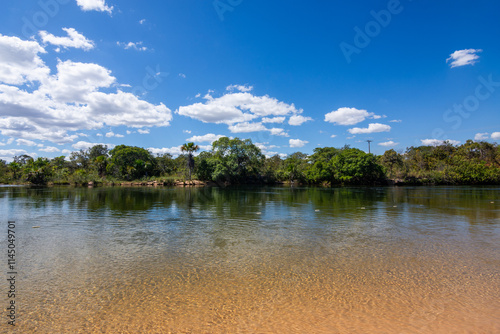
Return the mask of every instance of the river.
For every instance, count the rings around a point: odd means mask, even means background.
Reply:
[[[9,332],[30,333],[500,333],[500,187],[302,188],[277,187],[209,188],[139,188],[1,187],[0,208],[4,225],[1,252],[5,258],[2,272],[7,273],[7,220],[15,221],[16,247],[16,327],[9,326],[5,315],[0,326]],[[8,305],[8,280],[2,279],[0,285],[4,310]]]

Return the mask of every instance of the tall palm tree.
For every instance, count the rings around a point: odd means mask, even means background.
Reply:
[[[199,146],[194,144],[193,142],[189,142],[191,143],[186,143],[181,146],[181,151],[183,152],[187,152],[188,154],[187,158],[187,162],[189,173],[189,180],[191,180],[192,170],[194,169],[194,165],[193,152],[195,152],[199,150]]]

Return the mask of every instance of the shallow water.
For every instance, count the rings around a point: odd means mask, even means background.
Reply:
[[[0,188],[0,208],[3,218],[16,221],[18,260],[17,327],[12,330],[3,316],[0,329],[22,333],[500,333],[500,193],[497,187],[346,188],[334,189],[273,187],[229,189],[207,188],[39,188]],[[7,280],[1,280],[2,300],[7,307]],[[7,253],[5,230],[1,246]]]

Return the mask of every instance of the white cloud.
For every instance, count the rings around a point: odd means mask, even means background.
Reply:
[[[295,148],[300,148],[304,146],[309,143],[308,141],[304,141],[299,139],[290,139],[289,142],[290,147]]]
[[[149,134],[150,132],[150,130],[148,129],[143,129],[145,130],[139,129],[138,132],[140,134]]]
[[[191,134],[193,132],[190,130],[183,130],[183,133]]]
[[[308,121],[312,121],[313,119],[309,117],[305,117],[301,115],[294,115],[290,117],[288,124],[294,126],[299,126]]]
[[[61,152],[61,153],[66,154],[71,154],[72,152],[72,151],[67,149],[63,149]]]
[[[141,25],[145,23],[146,21],[146,19],[142,19],[139,21],[139,25],[140,23]]]
[[[363,121],[367,118],[374,118],[379,117],[373,113],[369,112],[366,110],[361,110],[354,108],[339,108],[339,109],[331,112],[325,115],[325,121],[338,125],[353,125],[359,123]]]
[[[396,123],[400,123],[403,121],[401,120],[392,120],[388,122]]]
[[[386,125],[378,123],[373,123],[369,124],[368,128],[353,128],[348,130],[349,133],[354,134],[366,134],[382,132],[389,132],[392,128],[388,125]]]
[[[453,52],[447,60],[447,62],[451,62],[450,65],[451,68],[463,66],[468,65],[474,65],[480,57],[476,54],[481,52],[484,50],[478,49],[463,49],[465,50],[460,50]]]
[[[288,104],[277,100],[268,96],[255,96],[247,92],[239,92],[235,93],[229,93],[217,98],[212,97],[209,92],[203,99],[208,100],[204,103],[197,103],[187,106],[181,106],[176,112],[181,115],[190,117],[206,123],[212,123],[232,125],[236,123],[245,123],[262,117],[267,118],[271,116],[286,116],[292,114],[298,114],[302,110],[297,110],[293,104]]]
[[[494,140],[500,140],[500,132],[495,132],[491,134],[491,138]]]
[[[286,118],[287,117],[275,117],[271,118],[267,117],[263,117],[265,118],[262,118],[262,123],[278,123],[280,124],[284,122]]]
[[[118,90],[114,93],[99,91],[104,88],[109,90],[116,81],[109,70],[97,64],[72,62],[71,60],[59,61],[56,73],[51,75],[50,70],[37,55],[45,50],[36,41],[23,41],[16,37],[0,36],[0,134],[7,136],[31,140],[45,140],[57,143],[68,143],[77,139],[79,135],[67,133],[85,130],[98,129],[107,126],[124,126],[138,128],[169,125],[172,118],[171,111],[164,104],[154,105],[143,100],[132,94]],[[15,86],[24,84],[28,81],[37,81],[39,86],[31,91]]]
[[[449,140],[428,139],[423,139],[425,140],[421,140],[423,146],[438,146],[442,145],[446,142],[448,142],[453,145],[459,145],[460,143],[460,141],[453,140],[447,139]]]
[[[131,42],[125,43],[117,42],[117,44],[127,50],[129,49],[133,49],[139,51],[146,51],[149,49],[146,47],[141,45],[144,43],[142,41],[140,42],[135,42],[137,43]]]
[[[236,90],[240,92],[249,92],[253,90],[253,86],[239,85],[230,85],[226,87],[227,92],[228,91],[232,91]]]
[[[220,135],[216,135],[212,133],[207,134],[202,136],[194,136],[187,139],[185,140],[188,142],[193,142],[197,143],[206,142],[212,143],[217,140],[226,136]]]
[[[73,148],[79,150],[85,150],[90,148],[96,145],[99,145],[106,146],[110,149],[114,148],[115,146],[114,144],[98,143],[94,143],[82,141],[80,141],[72,145]]]
[[[477,133],[474,138],[474,140],[479,141],[485,140],[489,139],[489,133]]]
[[[125,136],[120,134],[115,134],[115,133],[111,131],[107,133],[106,134],[105,136],[109,138],[112,137],[122,138]]]
[[[269,129],[270,133],[273,135],[287,137],[289,137],[288,133],[286,133],[284,129],[280,128],[271,128],[273,129]]]
[[[338,136],[336,135],[331,135],[331,138],[336,138]]]
[[[51,146],[44,148],[43,149],[39,149],[39,151],[47,152],[49,153],[60,152],[60,150],[59,149],[55,147],[49,147]]]
[[[8,161],[12,161],[14,156],[17,156],[29,153],[25,150],[19,149],[8,149],[6,150],[0,150],[0,159]]]
[[[155,155],[162,155],[168,153],[175,157],[180,155],[183,154],[182,149],[181,151],[181,146],[176,146],[178,147],[164,148],[148,148],[149,151]]]
[[[229,125],[229,130],[233,133],[245,133],[263,131],[268,130],[262,123],[258,123],[242,122],[244,123],[240,123],[233,125]]]
[[[76,0],[78,6],[84,11],[92,11],[92,10],[111,13],[113,9],[113,6],[110,7],[106,5],[105,0]]]
[[[82,49],[86,51],[90,50],[94,48],[94,42],[88,39],[83,35],[78,32],[73,28],[61,28],[66,32],[69,37],[57,37],[52,34],[50,34],[46,31],[40,31],[39,34],[44,44],[45,43],[49,43],[53,45],[60,46],[64,48],[73,48]]]
[[[388,142],[383,142],[378,144],[378,145],[386,147],[393,147],[398,145],[400,143],[397,143],[393,141],[386,141]]]
[[[186,75],[182,73],[179,73],[179,77],[183,78],[184,80],[186,77]]]
[[[49,75],[50,69],[44,63],[38,54],[42,53],[46,53],[45,49],[39,45],[36,41],[28,41],[22,40],[16,37],[5,36],[0,34],[0,83],[19,85],[23,84],[27,82],[40,81]]]
[[[17,144],[17,145],[28,146],[34,146],[38,145],[33,141],[24,139],[18,139],[16,140]]]

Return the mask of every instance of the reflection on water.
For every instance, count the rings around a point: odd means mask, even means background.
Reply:
[[[192,189],[154,188],[0,188],[0,210],[17,223],[19,281],[17,333],[443,333],[455,332],[490,333],[500,332],[500,188],[442,187],[403,188],[293,188]],[[0,288],[6,292],[6,280],[1,280]]]

